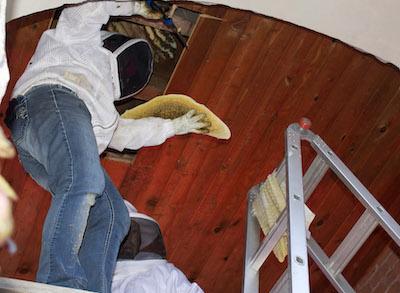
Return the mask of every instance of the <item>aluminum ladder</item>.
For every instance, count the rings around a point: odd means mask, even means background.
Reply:
[[[288,230],[288,267],[270,292],[310,292],[309,277],[308,253],[338,292],[356,292],[341,273],[377,226],[379,224],[395,242],[400,247],[400,226],[381,205],[319,136],[309,130],[311,123],[308,119],[302,118],[299,123],[292,124],[285,130],[285,155],[275,172],[279,184],[286,180],[287,192],[287,205],[269,232],[260,244],[260,227],[256,218],[252,211],[252,202],[259,193],[260,185],[254,186],[247,194],[246,233],[242,293],[252,293],[259,292],[259,270],[284,232]],[[326,254],[312,237],[307,238],[306,233],[304,204],[308,199],[326,173],[329,168],[335,173],[366,209],[362,215],[329,259]],[[303,177],[301,157],[301,140],[307,140],[318,154]]]

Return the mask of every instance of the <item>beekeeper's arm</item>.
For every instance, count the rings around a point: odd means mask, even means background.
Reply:
[[[210,125],[210,123],[200,121],[205,117],[205,114],[200,114],[196,115],[196,111],[193,109],[180,117],[173,119],[166,119],[155,117],[151,117],[139,119],[133,119],[119,118],[119,124],[109,145],[110,148],[120,151],[127,149],[137,150],[145,146],[153,146],[162,144],[167,139],[175,135],[181,135],[189,133],[205,133]]]
[[[70,6],[63,10],[58,21],[56,31],[56,38],[67,39],[66,42],[81,42],[83,41],[92,40],[100,45],[101,41],[100,32],[102,25],[107,23],[110,16],[127,16],[138,15],[152,19],[158,19],[162,17],[161,13],[151,10],[145,1],[90,1],[82,4]]]

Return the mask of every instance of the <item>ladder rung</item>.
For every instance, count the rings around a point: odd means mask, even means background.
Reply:
[[[366,211],[362,215],[349,233],[329,259],[326,257],[317,256],[320,261],[317,265],[321,268],[320,262],[324,262],[323,266],[329,271],[331,278],[335,279],[336,285],[344,290],[352,290],[346,285],[347,281],[345,282],[340,274],[376,227],[378,224],[371,214]],[[276,293],[289,292],[288,281],[288,268],[282,275],[269,293]],[[310,252],[311,248],[315,253],[321,255],[322,249],[316,248],[318,244],[313,239],[308,241],[308,248]],[[342,291],[347,292],[349,291]]]
[[[334,274],[340,274],[351,260],[377,226],[378,224],[372,215],[367,211],[365,211],[342,242],[329,259],[328,266],[330,270]]]
[[[318,185],[326,173],[329,168],[329,167],[320,155],[317,155],[310,166],[305,174],[303,179],[304,185],[303,189],[305,199],[305,203]]]
[[[289,269],[287,268],[284,273],[283,273],[279,279],[275,284],[273,288],[271,289],[269,293],[288,293],[290,292],[289,283]]]
[[[355,292],[345,278],[340,274],[333,274],[327,266],[329,259],[325,253],[322,249],[311,236],[307,244],[308,248],[308,252],[318,266],[328,279],[338,292],[347,293],[351,293]]]
[[[267,258],[278,241],[282,236],[287,228],[287,208],[285,208],[269,232],[264,238],[262,242],[256,252],[251,262],[251,266],[253,269],[258,271]]]
[[[363,205],[375,218],[382,227],[396,243],[400,247],[400,226],[380,204],[358,179],[331,149],[326,144],[317,134],[315,136],[311,144],[318,154],[322,156],[328,165]]]

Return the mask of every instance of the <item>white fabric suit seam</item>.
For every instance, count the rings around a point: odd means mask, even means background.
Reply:
[[[111,213],[111,219],[109,227],[105,241],[106,242],[105,245],[103,253],[103,264],[102,268],[104,269],[106,265],[106,253],[108,252],[111,235],[112,233],[115,220],[115,212],[112,203],[112,201],[105,187],[104,194],[102,195],[106,195],[107,201],[110,207]],[[106,283],[106,278],[103,279],[104,284],[103,284],[105,289],[106,288],[108,287]],[[105,274],[105,270],[103,273]]]
[[[66,191],[62,200],[62,204],[60,210],[57,214],[56,222],[56,226],[52,233],[52,238],[51,236],[52,241],[50,247],[50,259],[49,270],[46,278],[46,282],[47,284],[48,280],[50,273],[52,269],[52,264],[55,260],[52,252],[53,248],[53,243],[56,232],[59,228],[59,224],[60,212],[63,209],[65,201],[65,195],[69,193],[70,190],[74,180],[73,177],[73,163],[71,150],[69,142],[66,133],[65,128],[61,114],[58,106],[53,88],[50,88],[51,94],[52,94],[52,98],[58,114],[65,141],[66,142],[69,155],[70,159],[70,166],[71,182],[68,187]]]

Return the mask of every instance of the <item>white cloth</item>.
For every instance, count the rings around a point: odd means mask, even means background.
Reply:
[[[5,50],[5,20],[6,4],[6,0],[0,0],[0,104],[6,91],[7,86],[9,79],[9,72],[8,68],[6,55]]]
[[[12,94],[12,98],[25,93],[33,86],[49,83],[61,84],[76,92],[80,98],[84,101],[92,116],[92,123],[97,142],[99,154],[109,146],[121,151],[125,148],[138,149],[143,146],[157,145],[174,135],[172,121],[165,119],[147,118],[143,120],[124,119],[120,117],[113,103],[120,98],[117,61],[110,51],[102,47],[100,32],[102,25],[108,22],[110,16],[127,16],[141,13],[141,7],[139,2],[127,2],[102,1],[98,2],[89,2],[64,9],[60,16],[56,29],[47,30],[43,34],[38,44],[34,55],[31,59],[25,71],[17,83]]]
[[[117,261],[116,268],[114,272],[111,289],[112,293],[165,293],[204,293],[204,292],[197,283],[191,283],[183,273],[171,263],[169,263],[165,260],[145,260],[141,261],[127,260],[122,261]]]
[[[115,131],[108,147],[121,151],[125,148],[135,150],[140,148],[143,146],[152,146],[162,144],[167,138],[172,137],[175,133],[171,119],[164,119],[156,117],[151,117],[134,120],[135,119],[127,119],[119,117],[119,121],[118,126]]]
[[[5,49],[5,34],[6,0],[0,0],[0,104],[6,91],[10,76],[8,67],[6,54]],[[0,126],[0,158],[10,158],[15,155],[15,151],[11,143],[7,138],[2,128]]]

